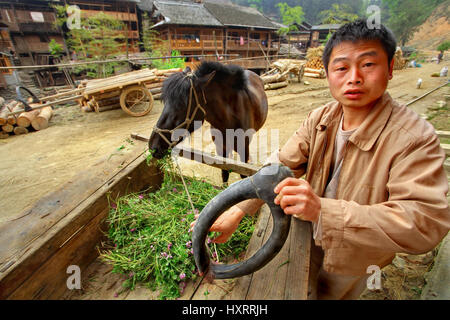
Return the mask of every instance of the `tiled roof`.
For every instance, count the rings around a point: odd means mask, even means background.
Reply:
[[[160,13],[165,19],[165,24],[177,24],[196,25],[219,26],[223,26],[205,7],[203,3],[196,3],[185,1],[154,1],[153,4],[159,14]]]
[[[225,26],[250,27],[276,30],[280,27],[254,8],[244,7],[227,2],[213,1],[215,2],[205,1],[198,3],[193,1],[157,0],[141,0],[138,5],[141,10],[150,11],[156,10],[155,14],[161,14],[165,19],[157,25],[164,24],[193,25],[214,26]]]
[[[232,4],[220,3],[214,2],[205,2],[205,6],[223,25],[228,26],[236,26],[251,27],[271,29],[278,29],[279,27],[273,24],[271,20],[263,15],[257,10],[253,8],[240,6]]]

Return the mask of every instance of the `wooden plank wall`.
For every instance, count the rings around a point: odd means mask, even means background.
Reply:
[[[151,187],[158,188],[162,182],[162,175],[155,165],[148,166],[142,152],[138,156],[134,155],[126,160],[119,157],[109,162],[109,166],[92,168],[80,174],[60,189],[41,200],[22,216],[0,227],[0,287],[0,299],[57,299],[67,290],[66,281],[68,276],[66,270],[69,265],[78,265],[83,271],[98,255],[97,247],[104,234],[104,221],[109,210],[108,195],[110,199]],[[124,165],[121,171],[117,169],[120,164]]]

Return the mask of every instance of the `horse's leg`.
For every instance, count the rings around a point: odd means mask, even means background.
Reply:
[[[215,144],[216,150],[217,155],[226,158],[228,158],[229,154],[231,154],[231,149],[227,154],[226,145],[224,142],[225,141],[218,142],[220,141],[216,141],[215,136],[212,136],[212,139]],[[222,180],[223,184],[227,184],[229,177],[229,171],[227,170],[222,170]]]
[[[237,142],[235,145],[235,151],[239,154],[241,162],[248,163],[250,154],[249,153],[249,145],[252,138],[252,137],[245,136],[244,146],[244,150],[236,150],[240,148],[237,148]],[[243,179],[247,177],[247,176],[240,174],[241,178]]]
[[[228,170],[224,170],[223,168],[222,173],[222,180],[223,184],[227,184],[229,179],[230,172]],[[231,153],[232,152],[227,153],[225,149],[224,147],[221,154],[218,155],[221,156],[225,158],[229,158],[229,156]]]

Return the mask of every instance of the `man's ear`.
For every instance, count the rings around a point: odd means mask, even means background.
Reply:
[[[200,79],[200,83],[203,88],[207,86],[209,86],[208,85],[214,77],[216,73],[216,71],[212,71],[212,72],[204,76]]]
[[[186,74],[191,72],[192,71],[190,67],[188,65],[183,71],[183,73],[187,73]]]
[[[389,70],[389,79],[390,81],[393,77],[394,61],[395,63],[394,59],[396,58],[393,58],[390,63]]]

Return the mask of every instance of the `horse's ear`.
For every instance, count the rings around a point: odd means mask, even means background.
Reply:
[[[190,67],[188,65],[183,71],[183,73],[187,73],[186,74],[191,72],[192,71]]]
[[[204,76],[200,79],[200,82],[203,87],[206,87],[214,77],[216,73],[216,71],[215,70],[210,73]]]

